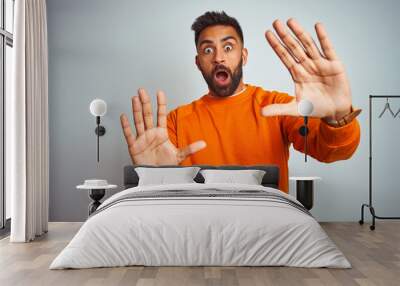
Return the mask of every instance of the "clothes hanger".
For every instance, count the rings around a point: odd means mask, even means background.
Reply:
[[[400,107],[399,110],[395,113],[394,117],[398,117],[397,116],[400,112]]]
[[[387,109],[388,109],[392,116],[395,117],[395,115],[391,109],[390,106],[388,99],[389,98],[385,98],[387,99],[387,101],[383,110],[379,116],[377,117],[380,118],[381,118]],[[396,114],[397,116],[398,111]]]

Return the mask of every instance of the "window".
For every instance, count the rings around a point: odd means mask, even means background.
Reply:
[[[6,226],[9,227],[9,220],[11,216],[10,207],[10,194],[6,191],[5,184],[5,151],[5,124],[4,120],[5,116],[5,99],[7,94],[11,93],[11,72],[13,63],[12,52],[13,45],[14,15],[14,0],[0,0],[0,57],[1,61],[0,76],[0,118],[0,229],[0,237]]]

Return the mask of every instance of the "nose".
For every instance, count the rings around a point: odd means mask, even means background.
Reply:
[[[219,48],[217,48],[215,53],[214,60],[215,64],[220,64],[225,62],[225,54],[223,49]]]

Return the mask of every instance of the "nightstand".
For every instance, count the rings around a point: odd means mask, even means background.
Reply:
[[[296,181],[296,199],[303,204],[306,209],[308,210],[312,209],[313,205],[314,195],[314,182],[315,180],[319,180],[322,178],[318,177],[290,177],[289,179],[293,181]]]
[[[109,189],[113,189],[117,187],[117,185],[111,185],[107,183],[107,180],[91,179],[89,180],[85,180],[84,184],[76,186],[77,189],[80,189],[89,190],[89,197],[93,200],[88,207],[88,212],[89,216],[99,207],[101,203],[100,200],[104,197],[105,193],[105,191]]]

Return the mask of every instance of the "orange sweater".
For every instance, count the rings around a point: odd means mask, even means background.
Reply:
[[[203,140],[208,144],[205,148],[185,159],[180,165],[185,166],[196,164],[223,165],[244,165],[273,164],[278,165],[280,172],[279,189],[288,193],[288,170],[289,150],[291,143],[297,151],[304,152],[304,138],[300,135],[298,130],[303,123],[303,118],[290,116],[279,116],[265,117],[261,115],[261,108],[267,104],[289,102],[294,98],[287,94],[274,91],[266,91],[259,87],[248,85],[246,90],[239,94],[222,99],[205,95],[189,104],[181,106],[173,110],[168,114],[167,123],[170,141],[177,147],[181,148],[198,140]],[[344,127],[335,128],[328,125],[318,118],[309,118],[308,125],[309,130],[308,141],[308,154],[319,161],[327,163],[350,158],[357,148],[360,140],[360,127],[356,118]]]

